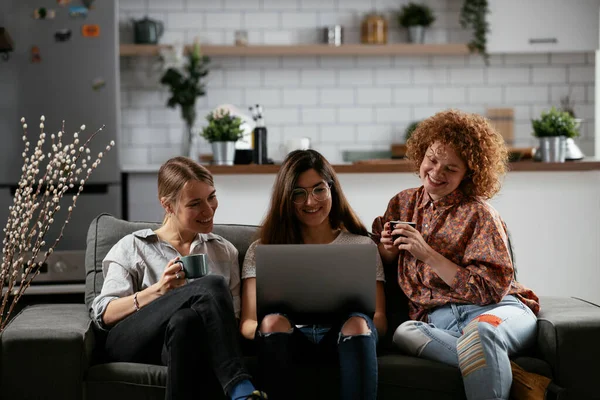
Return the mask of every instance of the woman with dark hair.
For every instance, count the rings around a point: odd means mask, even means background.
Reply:
[[[244,365],[237,333],[240,304],[240,285],[238,251],[230,242],[212,232],[214,215],[218,206],[212,175],[207,169],[187,158],[177,157],[167,161],[159,170],[158,179],[159,200],[166,213],[162,226],[155,230],[144,229],[125,236],[109,251],[103,261],[104,283],[101,292],[91,306],[97,327],[108,331],[105,349],[111,361],[132,362],[164,365],[168,367],[166,399],[223,398],[225,393],[232,399],[266,399],[266,395],[254,388]],[[183,256],[202,253],[207,255],[210,274],[196,279],[187,279],[182,264],[177,261]]]
[[[507,170],[507,151],[503,139],[483,117],[449,109],[421,122],[407,143],[407,154],[423,185],[418,188],[404,190],[391,199],[383,216],[373,222],[374,236],[384,261],[398,265],[398,283],[408,298],[410,319],[396,329],[393,340],[400,349],[409,354],[457,366],[462,374],[467,399],[509,399],[513,374],[509,357],[534,344],[537,326],[536,315],[540,308],[537,295],[516,281],[506,227],[499,214],[487,201],[500,190],[502,177]],[[391,228],[390,221],[416,222],[416,228],[404,223]]]
[[[313,365],[320,362],[339,362],[341,399],[376,399],[377,389],[377,369],[376,346],[378,335],[383,335],[387,328],[383,285],[384,275],[380,257],[376,256],[376,311],[372,320],[368,315],[353,313],[342,319],[326,325],[299,326],[282,314],[270,314],[257,322],[255,248],[260,244],[373,244],[366,229],[347,202],[333,168],[323,156],[314,150],[297,150],[289,154],[284,161],[276,177],[269,210],[260,230],[260,239],[252,243],[246,254],[242,272],[243,284],[241,330],[243,336],[249,339],[256,339],[261,370],[265,380],[264,384],[272,399],[297,398],[297,384],[306,386],[308,382],[295,382],[295,367],[302,364]]]

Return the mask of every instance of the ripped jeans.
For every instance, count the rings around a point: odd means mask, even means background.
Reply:
[[[474,400],[508,399],[512,382],[512,373],[509,357],[535,344],[537,328],[537,319],[533,312],[513,295],[507,295],[499,303],[482,306],[463,304],[449,304],[436,308],[428,314],[429,323],[417,321],[406,321],[397,328],[392,339],[400,349],[409,354],[455,366],[460,368],[467,399]]]
[[[351,313],[348,317],[330,326],[316,325],[297,327],[290,321],[293,328],[288,332],[280,332],[264,334],[257,330],[256,338],[259,366],[262,378],[262,383],[271,400],[290,399],[300,398],[301,393],[300,388],[315,388],[315,382],[299,380],[297,368],[302,367],[315,370],[323,364],[331,364],[339,366],[341,399],[375,400],[377,393],[377,365],[376,346],[378,338],[377,331],[371,318],[361,313]],[[359,317],[366,320],[370,333],[364,335],[344,336],[341,332],[342,326],[350,317]]]

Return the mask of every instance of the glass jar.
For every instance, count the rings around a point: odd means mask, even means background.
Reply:
[[[235,45],[238,46],[247,46],[248,44],[248,32],[245,30],[236,30],[234,35],[235,39]]]
[[[371,13],[366,15],[362,22],[361,27],[361,43],[366,44],[386,44],[387,40],[388,28],[386,19],[382,15],[375,13]]]

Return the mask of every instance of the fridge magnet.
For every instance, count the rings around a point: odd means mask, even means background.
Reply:
[[[55,11],[51,9],[47,9],[43,7],[41,7],[34,10],[34,14],[33,15],[34,19],[54,19],[55,17]]]
[[[39,63],[41,62],[41,58],[39,48],[36,46],[32,46],[31,49],[31,62],[34,63]]]
[[[104,79],[102,77],[98,77],[92,81],[92,86],[93,90],[98,91],[104,87],[106,83]]]
[[[71,0],[57,0],[57,3],[58,5],[63,7],[71,3]]]
[[[91,25],[83,25],[82,28],[82,35],[85,37],[98,37],[100,34],[100,29],[99,25],[93,24]]]
[[[56,31],[54,35],[56,43],[57,42],[64,42],[68,41],[71,37],[73,32],[69,29],[61,29],[57,31]]]
[[[87,16],[88,12],[88,8],[81,6],[75,6],[69,8],[69,16],[73,18],[83,17],[82,18],[88,17]]]
[[[93,4],[94,0],[82,0],[83,4],[89,9],[92,9],[93,8]]]

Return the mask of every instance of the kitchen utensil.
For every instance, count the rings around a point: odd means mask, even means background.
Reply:
[[[151,19],[146,16],[146,17],[140,20],[131,20],[134,26],[134,42],[137,44],[157,44],[164,31],[164,27],[163,22]]]

